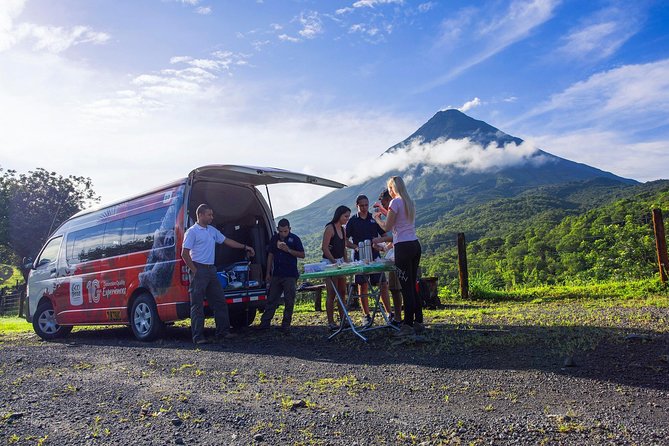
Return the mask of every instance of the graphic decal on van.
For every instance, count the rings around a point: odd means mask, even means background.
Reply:
[[[175,223],[180,204],[181,204],[184,188],[180,187],[174,191],[174,195],[170,192],[169,199],[172,199],[172,203],[167,209],[160,223],[160,226],[154,231],[153,238],[153,243],[146,262],[146,266],[143,272],[139,274],[140,285],[149,289],[153,296],[163,295],[170,286],[174,271],[175,264],[174,260],[176,256],[176,244]]]
[[[102,296],[108,300],[111,296],[125,296],[127,291],[125,284],[125,280],[117,280],[113,281],[103,281],[104,287],[102,292]]]
[[[70,281],[70,304],[73,306],[78,306],[83,305],[83,295],[82,278],[72,278]]]
[[[92,281],[88,281],[86,286],[88,294],[88,302],[97,304],[100,300],[101,293],[100,284],[99,280],[96,279]]]

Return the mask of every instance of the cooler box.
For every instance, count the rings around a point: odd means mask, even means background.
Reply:
[[[218,272],[217,275],[217,277],[223,288],[227,288],[229,283],[229,279],[227,273],[225,272]]]

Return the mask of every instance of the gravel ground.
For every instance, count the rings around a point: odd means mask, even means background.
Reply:
[[[585,351],[550,348],[555,339],[569,338],[576,332],[523,327],[457,329],[448,325],[433,325],[424,339],[399,343],[382,331],[371,332],[368,344],[358,341],[349,332],[330,342],[323,327],[299,326],[287,337],[276,331],[257,333],[250,330],[223,345],[192,346],[187,328],[171,327],[163,341],[146,344],[135,341],[127,328],[76,331],[60,342],[42,342],[33,333],[0,337],[0,444],[267,444],[271,445],[488,444],[669,444],[669,335],[652,333],[633,336],[611,332]]]

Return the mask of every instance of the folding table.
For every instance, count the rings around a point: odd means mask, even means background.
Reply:
[[[331,339],[343,332],[349,330],[365,342],[367,339],[362,333],[376,329],[387,328],[398,330],[398,328],[391,324],[385,312],[380,299],[381,295],[380,284],[376,287],[372,286],[370,279],[370,275],[386,272],[395,271],[394,263],[382,260],[367,264],[358,262],[338,265],[328,265],[321,271],[304,273],[299,277],[303,280],[307,280],[322,279],[329,282],[334,290],[337,299],[342,309],[344,316],[341,321],[338,330],[331,334],[328,339]],[[347,286],[347,296],[341,296],[337,288],[333,279],[338,277],[355,275],[364,275],[368,284],[368,296],[372,301],[373,310],[372,315],[372,323],[364,326],[355,326],[348,310],[348,303],[353,297],[353,290],[355,285]],[[374,320],[377,313],[382,315],[384,323],[379,325],[374,326]]]

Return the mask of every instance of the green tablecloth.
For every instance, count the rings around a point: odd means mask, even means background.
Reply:
[[[305,273],[301,274],[300,279],[305,280],[320,279],[328,277],[345,276],[349,275],[378,273],[388,271],[392,271],[396,268],[392,262],[374,262],[369,264],[360,264],[356,265],[350,264],[343,264],[337,267],[328,268],[322,271]]]

